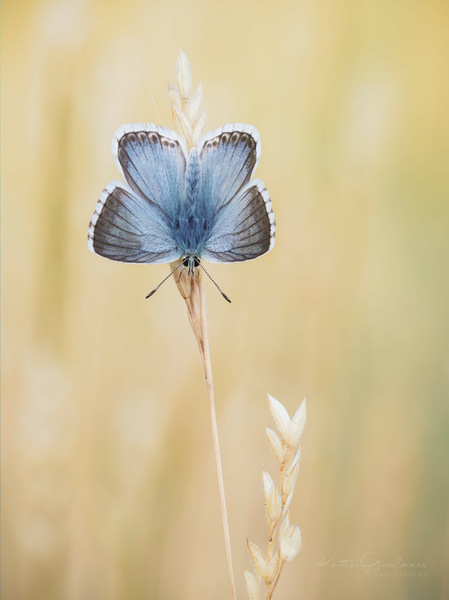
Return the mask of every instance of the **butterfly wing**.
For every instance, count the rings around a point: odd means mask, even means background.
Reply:
[[[209,262],[240,262],[254,259],[268,252],[273,248],[275,239],[275,219],[271,206],[271,202],[268,192],[260,179],[256,179],[243,189],[223,210],[220,214],[211,235],[205,245],[202,256]]]
[[[161,211],[168,221],[172,220],[178,211],[184,188],[187,150],[184,143],[175,131],[151,124],[137,124],[121,126],[114,135],[112,150],[119,168],[128,184],[135,193],[147,199],[149,203],[154,204]]]
[[[91,220],[88,232],[88,246],[91,251],[101,256],[114,261],[134,263],[164,263],[174,261],[179,255],[175,242],[172,238],[168,229],[162,213],[145,199],[137,195],[125,184],[118,182],[110,182],[101,195]]]
[[[274,245],[275,223],[270,197],[261,180],[249,181],[261,157],[260,137],[256,129],[250,125],[236,124],[226,126],[207,135],[200,143],[199,155],[201,166],[202,194],[203,198],[208,198],[209,212],[208,218],[213,223],[210,236],[205,244],[202,256],[210,262],[234,262],[251,260],[271,250]]]
[[[202,190],[203,197],[208,198],[213,213],[215,214],[221,210],[226,203],[230,201],[249,180],[260,159],[261,153],[260,137],[256,129],[250,125],[239,124],[225,125],[225,126],[207,134],[199,143],[199,158],[201,166]]]
[[[176,242],[173,238],[171,225],[179,208],[183,192],[186,166],[186,153],[183,143],[175,132],[155,125],[134,124],[122,126],[115,134],[112,149],[118,165],[127,183],[111,182],[101,194],[89,227],[88,244],[91,251],[111,260],[123,262],[163,263],[172,261],[179,257]]]

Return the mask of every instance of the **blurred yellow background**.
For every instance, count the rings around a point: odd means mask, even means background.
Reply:
[[[250,568],[246,537],[262,546],[266,537],[260,469],[277,470],[262,428],[271,424],[266,398],[267,390],[294,412],[307,395],[308,419],[302,445],[302,466],[291,513],[302,529],[303,549],[281,576],[277,599],[449,599],[449,354],[448,350],[449,100],[448,51],[449,3],[441,1],[209,1],[5,0],[2,19],[3,431],[3,600],[132,600],[228,598],[224,549],[206,395],[196,342],[188,324],[184,302],[170,281],[149,301],[144,297],[167,273],[167,267],[111,263],[87,252],[87,226],[102,188],[119,174],[110,151],[113,133],[120,124],[147,121],[172,126],[167,93],[180,47],[191,60],[195,84],[202,80],[208,130],[233,122],[251,122],[262,134],[263,156],[256,173],[270,190],[277,221],[277,242],[273,252],[257,261],[229,266],[209,265],[211,274],[233,301],[230,306],[207,280],[212,357],[238,596],[244,598],[243,568]],[[367,554],[366,561],[383,563],[370,572],[357,564]]]

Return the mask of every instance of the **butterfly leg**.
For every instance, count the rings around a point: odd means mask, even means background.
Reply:
[[[185,267],[183,266],[178,277],[177,278],[176,283],[179,283],[183,273],[185,269]]]

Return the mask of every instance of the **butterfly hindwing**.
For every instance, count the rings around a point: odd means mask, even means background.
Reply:
[[[171,236],[163,215],[156,206],[136,194],[124,184],[117,182],[111,182],[102,193],[98,202],[88,230],[88,244],[91,251],[111,260],[122,262],[137,263],[165,263],[176,259],[178,255],[175,243]]]
[[[220,212],[211,235],[205,245],[203,255],[206,260],[212,262],[237,262],[251,260],[260,256],[271,250],[274,244],[275,228],[275,220],[271,205],[271,201],[268,192],[259,178],[249,184],[236,196],[227,203]]]

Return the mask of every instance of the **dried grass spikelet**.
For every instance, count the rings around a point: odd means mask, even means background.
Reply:
[[[280,543],[280,551],[281,559],[289,562],[292,561],[298,552],[301,546],[301,536],[299,528],[297,525],[291,525],[285,530],[281,536]]]
[[[252,579],[246,570],[245,575],[249,600],[259,599],[260,595],[256,595],[255,580],[258,574],[266,585],[266,600],[270,600],[279,580],[284,564],[293,560],[301,547],[301,535],[299,527],[295,524],[290,524],[289,509],[298,475],[300,462],[300,442],[306,419],[306,400],[302,403],[291,420],[283,404],[268,394],[270,410],[274,421],[279,433],[266,427],[266,435],[279,466],[279,485],[266,470],[262,474],[264,498],[268,524],[268,546],[266,556],[257,545],[248,540],[248,547],[255,571]]]
[[[259,600],[260,594],[260,579],[258,575],[254,575],[247,571],[244,572],[247,589],[249,600]]]
[[[190,64],[186,56],[181,50],[177,58],[176,67],[177,86],[169,84],[169,97],[171,104],[173,121],[176,131],[185,139],[188,150],[198,143],[201,136],[205,121],[206,111],[201,112],[202,92],[202,86],[200,82],[196,90],[192,95],[192,73]]]
[[[198,343],[203,367],[209,403],[218,481],[223,526],[225,541],[230,596],[231,600],[235,600],[235,587],[232,563],[231,548],[222,469],[215,408],[213,383],[208,334],[208,322],[206,300],[203,283],[202,271],[196,268],[194,274],[189,275],[187,268],[180,266],[180,276],[174,275],[176,284],[181,295],[186,302],[188,317]],[[176,64],[176,72],[177,86],[169,84],[169,97],[171,105],[174,127],[177,132],[184,140],[188,151],[197,144],[202,134],[205,121],[205,111],[201,112],[202,90],[201,83],[193,94],[191,66],[186,56],[181,50],[178,56]],[[181,265],[182,258],[169,265],[173,272]],[[250,578],[250,586],[254,594],[256,588]]]

